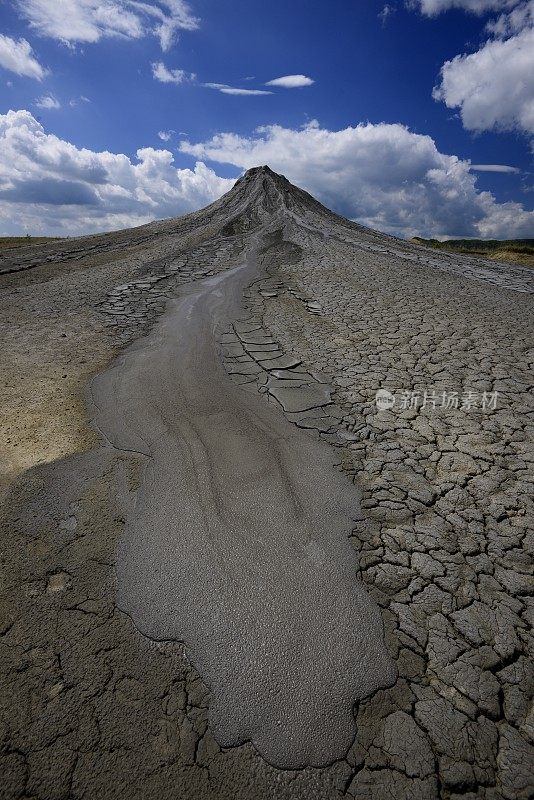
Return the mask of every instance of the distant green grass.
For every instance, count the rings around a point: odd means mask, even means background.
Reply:
[[[24,236],[22,237],[0,237],[0,249],[4,249],[20,247],[39,244],[44,244],[52,241],[56,241],[61,237],[38,237]]]
[[[460,239],[441,241],[434,239],[424,239],[417,236],[410,240],[414,243],[446,251],[484,257],[489,259],[507,261],[528,266],[534,266],[534,239],[496,240],[466,239]]]

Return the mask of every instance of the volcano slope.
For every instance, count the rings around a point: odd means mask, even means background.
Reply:
[[[413,247],[340,218],[266,167],[250,170],[225,197],[200,212],[126,231],[3,252],[0,264],[2,347],[2,592],[0,604],[1,798],[377,798],[528,798],[533,792],[532,643],[532,270]],[[391,392],[379,408],[374,399],[379,388]]]

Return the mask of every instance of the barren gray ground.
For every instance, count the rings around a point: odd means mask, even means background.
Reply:
[[[249,172],[229,195],[203,212],[132,231],[53,244],[3,255],[2,293],[4,444],[2,560],[4,580],[0,621],[2,670],[0,796],[11,798],[246,798],[488,798],[528,798],[533,792],[532,642],[532,271],[439,254],[386,238],[333,216],[271,172]],[[240,265],[251,238],[262,235],[259,263],[267,273],[244,291],[247,319],[219,332],[220,356],[239,391],[272,406],[270,411],[324,443],[364,497],[351,537],[358,566],[354,574],[381,609],[387,647],[400,672],[396,682],[355,706],[357,736],[346,757],[322,769],[280,770],[267,764],[250,744],[221,750],[207,725],[211,696],[177,644],[150,642],[117,606],[117,544],[124,537],[128,510],[117,504],[117,481],[124,495],[142,486],[142,462],[105,446],[90,424],[83,398],[88,381],[111,364],[124,345],[151,329],[167,298],[180,295],[180,286]],[[427,393],[499,392],[496,409],[423,407],[378,411],[373,400],[377,389]]]

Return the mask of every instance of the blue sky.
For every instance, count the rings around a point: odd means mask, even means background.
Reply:
[[[332,0],[328,4],[303,0],[259,2],[194,0],[188,5],[179,0],[6,0],[0,3],[0,234],[39,233],[66,235],[121,227],[186,212],[217,198],[245,168],[266,162],[348,217],[397,235],[534,237],[532,150],[534,131],[534,2],[520,0]],[[268,83],[283,76],[288,87]]]

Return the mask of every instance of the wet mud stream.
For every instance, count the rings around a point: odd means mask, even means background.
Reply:
[[[151,333],[126,350],[109,369],[92,380],[92,412],[95,425],[113,447],[143,461],[141,484],[130,503],[117,561],[119,607],[130,615],[138,629],[150,639],[184,641],[188,657],[211,690],[210,725],[220,746],[234,746],[250,740],[267,761],[279,767],[323,766],[343,757],[355,737],[354,702],[395,680],[395,667],[384,646],[380,612],[355,576],[356,560],[348,535],[359,512],[359,492],[346,476],[336,470],[331,447],[291,424],[277,407],[233,384],[222,365],[216,335],[233,321],[243,317],[242,292],[259,274],[254,251],[242,265],[187,287],[180,298],[171,302]]]

